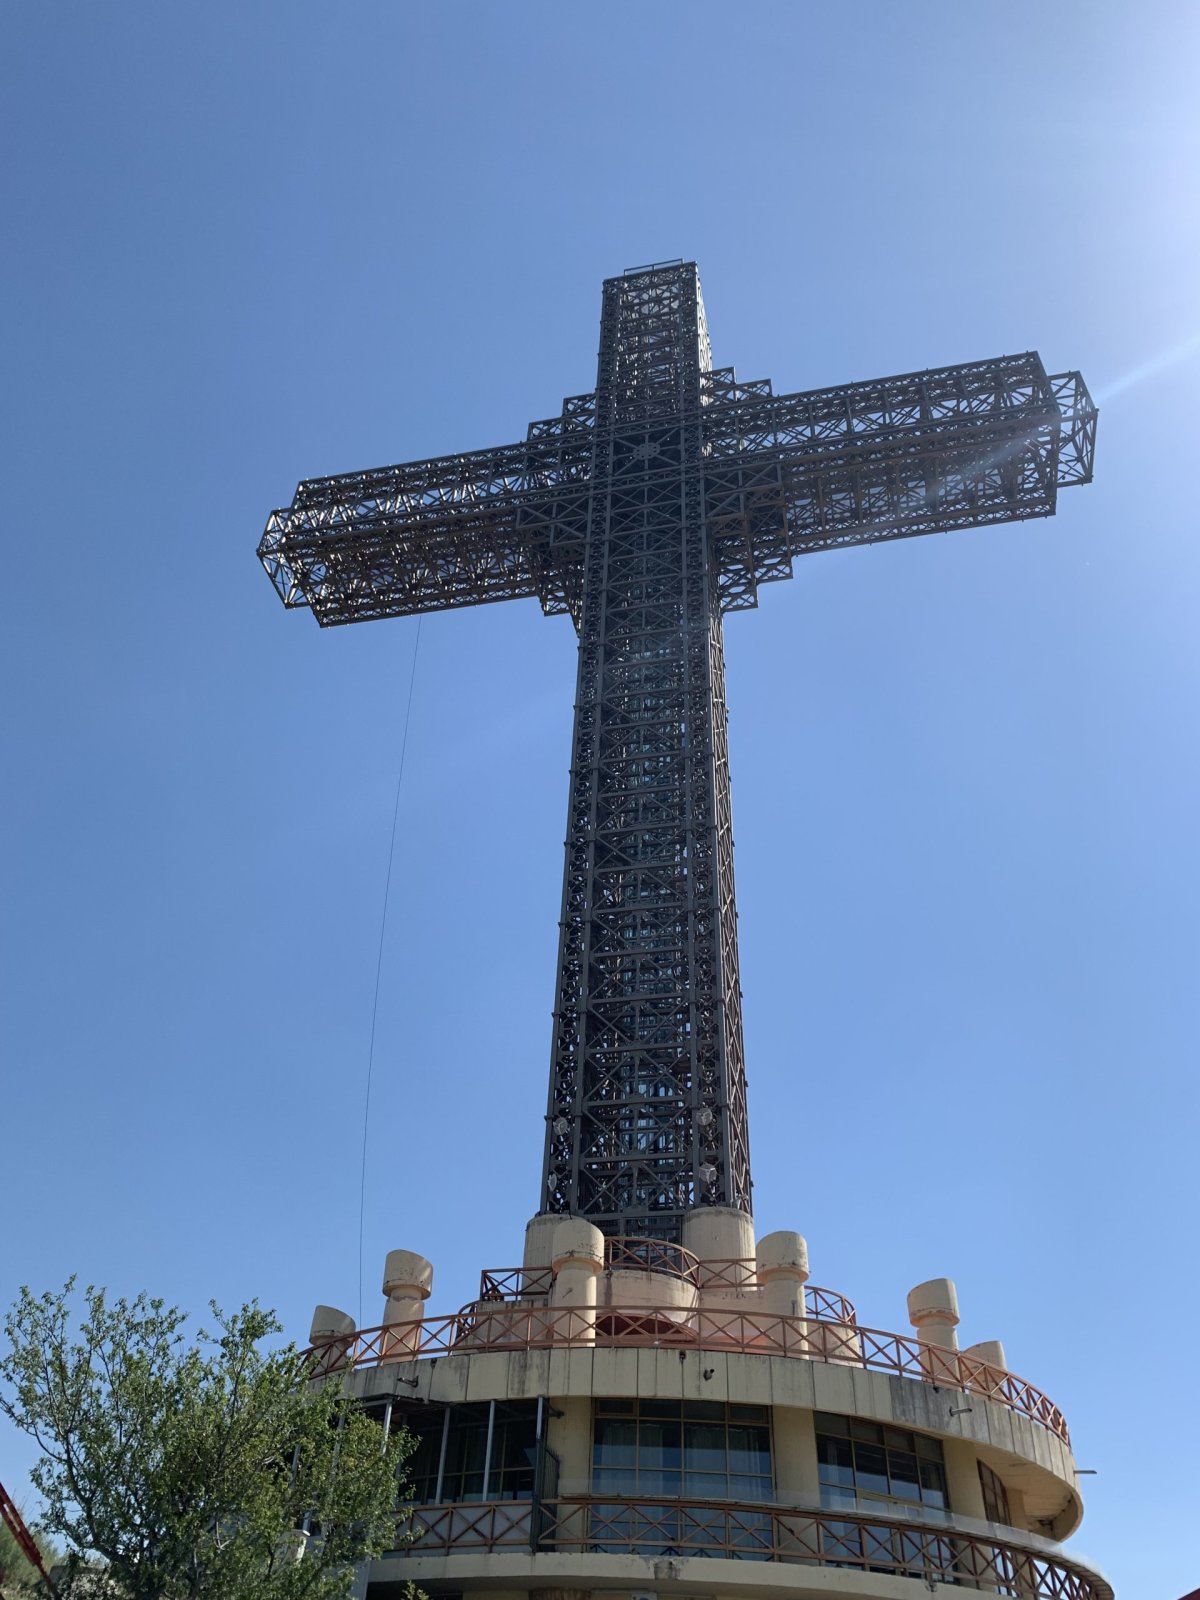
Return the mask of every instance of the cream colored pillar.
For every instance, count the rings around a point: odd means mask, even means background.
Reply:
[[[526,1226],[522,1262],[521,1296],[515,1305],[530,1308],[529,1315],[541,1326],[542,1308],[549,1305],[552,1279],[553,1241],[554,1231],[563,1219],[558,1213],[540,1213],[531,1219]]]
[[[992,1398],[1003,1389],[1007,1366],[1006,1356],[1003,1344],[999,1339],[972,1344],[961,1352],[966,1364],[966,1386],[971,1392]],[[974,1367],[973,1363],[981,1363],[979,1368]]]
[[[551,1402],[547,1423],[546,1443],[559,1461],[558,1493],[564,1500],[586,1497],[591,1491],[593,1432],[593,1400],[587,1396],[557,1397]],[[586,1506],[577,1507],[568,1512],[560,1505],[557,1509],[559,1520],[556,1531],[567,1549],[583,1547],[588,1515]],[[538,1590],[538,1600],[543,1600],[544,1591]]]
[[[1003,1343],[998,1340],[976,1342],[962,1351],[962,1355],[987,1364],[1002,1372],[1007,1372],[1006,1352]]]
[[[353,1317],[339,1309],[319,1304],[315,1309],[310,1327],[309,1342],[314,1348],[314,1376],[321,1376],[352,1364],[352,1351],[356,1333],[356,1325]]]
[[[551,1297],[552,1308],[569,1310],[570,1316],[555,1318],[555,1335],[574,1343],[594,1343],[596,1334],[596,1311],[598,1296],[598,1278],[604,1267],[604,1236],[600,1229],[579,1218],[569,1217],[560,1219],[554,1231],[552,1243],[552,1268],[554,1275]]]
[[[549,1270],[553,1257],[553,1237],[555,1229],[564,1218],[558,1213],[542,1213],[533,1217],[526,1225],[523,1255],[523,1266],[533,1272],[542,1269]]]
[[[920,1342],[927,1347],[922,1363],[931,1382],[960,1386],[960,1368],[955,1357],[957,1350],[957,1326],[960,1320],[955,1284],[947,1278],[937,1278],[918,1285],[907,1296],[908,1316]]]
[[[797,1232],[777,1231],[759,1240],[756,1253],[757,1273],[762,1310],[788,1320],[780,1325],[768,1325],[766,1331],[771,1338],[778,1332],[781,1348],[786,1352],[799,1352],[806,1348],[807,1325],[805,1319],[805,1301],[804,1286],[809,1276],[807,1242]]]
[[[954,1514],[986,1520],[982,1489],[979,1475],[975,1445],[965,1440],[947,1438],[942,1441],[947,1482],[947,1495],[950,1509]]]
[[[387,1254],[382,1288],[386,1298],[383,1320],[385,1332],[381,1337],[381,1360],[401,1360],[418,1354],[424,1303],[432,1293],[433,1265],[424,1257],[406,1250],[393,1250]]]
[[[696,1328],[700,1340],[711,1339],[738,1342],[747,1330],[740,1313],[754,1309],[757,1302],[756,1272],[753,1221],[749,1214],[733,1207],[699,1206],[684,1216],[682,1242],[701,1262]]]
[[[815,1505],[819,1502],[820,1492],[814,1416],[810,1410],[781,1405],[773,1410],[773,1441],[776,1498],[782,1502]]]
[[[561,1396],[552,1400],[546,1426],[546,1443],[559,1460],[559,1492],[568,1497],[586,1496],[591,1489],[592,1439],[592,1399],[587,1396]]]
[[[684,1215],[682,1242],[702,1263],[734,1263],[726,1271],[723,1267],[721,1275],[734,1288],[753,1284],[755,1253],[753,1219],[749,1214],[737,1208],[717,1206],[699,1206]]]

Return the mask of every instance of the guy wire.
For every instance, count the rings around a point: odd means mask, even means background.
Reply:
[[[401,791],[404,774],[422,618],[418,615],[415,633],[405,711],[386,872],[374,988],[365,1092],[362,1143],[358,1237],[358,1326],[362,1327],[364,1225],[369,1117],[382,965]]]

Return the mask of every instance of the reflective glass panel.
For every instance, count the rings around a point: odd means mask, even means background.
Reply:
[[[824,1413],[815,1413],[821,1504],[838,1508],[849,1505],[847,1490],[874,1500],[885,1499],[899,1504],[918,1503],[946,1510],[947,1501],[941,1441],[902,1429]]]
[[[711,1500],[770,1500],[773,1496],[770,1432],[764,1407],[730,1407],[719,1402],[651,1400],[625,1402],[633,1409],[625,1415],[614,1415],[608,1402],[596,1404],[593,1440],[593,1486],[597,1492],[627,1494],[632,1500],[642,1495],[652,1498],[684,1495],[689,1498]]]
[[[863,1444],[856,1441],[854,1446],[855,1476],[856,1486],[864,1491],[886,1495],[889,1490],[886,1450],[880,1445]]]

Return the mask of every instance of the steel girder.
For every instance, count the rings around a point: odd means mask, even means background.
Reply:
[[[712,366],[696,267],[674,262],[605,281],[597,385],[593,393],[565,400],[560,416],[532,424],[524,443],[300,483],[291,506],[271,513],[258,553],[285,605],[309,607],[324,626],[526,596],[574,619],[580,638],[566,864],[541,1209],[585,1216],[609,1233],[678,1239],[684,1214],[698,1203],[751,1207],[734,893],[721,615],[756,605],[758,585],[789,576],[798,554],[1054,513],[1058,488],[1091,480],[1097,413],[1078,372],[1048,376],[1036,352],[785,396]]]

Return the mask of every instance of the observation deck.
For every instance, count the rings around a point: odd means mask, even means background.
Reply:
[[[341,1312],[318,1307],[309,1352],[314,1378],[341,1377],[390,1430],[406,1426],[418,1441],[408,1467],[414,1499],[398,1521],[396,1548],[373,1564],[360,1591],[376,1600],[399,1597],[410,1580],[431,1596],[581,1599],[587,1595],[817,1596],[918,1598],[942,1584],[1034,1600],[1113,1600],[1111,1587],[1096,1569],[1061,1547],[1083,1516],[1067,1422],[1048,1395],[1011,1371],[996,1340],[959,1349],[957,1292],[947,1278],[921,1284],[907,1297],[911,1334],[863,1327],[848,1296],[809,1282],[807,1245],[797,1233],[774,1233],[755,1242],[750,1217],[730,1208],[704,1207],[688,1219],[684,1243],[608,1237],[580,1219],[540,1215],[529,1224],[522,1265],[483,1271],[477,1298],[450,1316],[425,1316],[434,1274],[427,1259],[403,1250],[388,1255],[384,1323],[361,1331]]]

